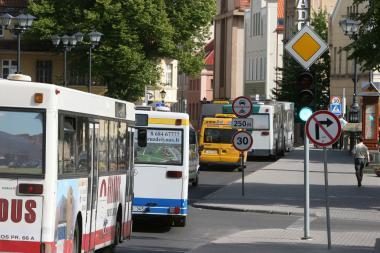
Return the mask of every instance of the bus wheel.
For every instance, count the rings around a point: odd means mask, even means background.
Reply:
[[[186,217],[175,217],[174,220],[174,226],[179,227],[185,227],[186,225]]]
[[[286,147],[285,148],[286,143],[284,138],[282,147],[281,151],[280,156],[284,156],[285,155],[285,151]]]
[[[197,172],[196,178],[192,181],[192,186],[195,186],[193,187],[198,186],[199,181],[199,177]]]
[[[118,218],[115,225],[115,233],[113,246],[114,246],[118,245],[121,241],[121,222],[119,218],[118,216]]]
[[[81,235],[78,223],[76,223],[74,232],[73,245],[73,253],[80,253],[81,251]]]

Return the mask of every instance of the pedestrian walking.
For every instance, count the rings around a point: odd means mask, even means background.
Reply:
[[[363,171],[364,167],[368,165],[369,159],[369,154],[367,146],[363,144],[363,139],[360,135],[359,139],[359,143],[355,145],[353,152],[354,154],[354,158],[355,170],[358,186],[359,187],[361,187],[362,183]]]

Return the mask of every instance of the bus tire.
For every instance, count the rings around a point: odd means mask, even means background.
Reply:
[[[73,253],[80,253],[81,251],[81,233],[78,222],[76,222],[74,233],[73,244]]]
[[[121,211],[120,207],[117,215],[117,217],[115,227],[115,232],[113,245],[114,247],[118,245],[121,241],[122,224],[121,223],[121,213],[120,209]]]
[[[285,139],[283,139],[283,143],[282,148],[280,154],[280,156],[284,156],[285,154],[286,144]]]
[[[186,225],[186,216],[181,216],[179,217],[174,217],[173,222],[174,220],[174,226],[179,227],[185,227]]]
[[[198,187],[199,181],[199,177],[197,172],[196,178],[192,181],[192,186],[196,187],[197,185]]]

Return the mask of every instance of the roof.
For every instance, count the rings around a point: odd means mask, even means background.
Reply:
[[[214,65],[214,40],[211,40],[205,47],[206,55],[204,59],[205,66],[206,65]]]
[[[277,26],[276,30],[279,31],[285,30],[284,29],[284,23],[285,15],[284,0],[278,0],[277,11]]]
[[[214,50],[213,50],[206,56],[204,61],[205,65],[214,65]]]

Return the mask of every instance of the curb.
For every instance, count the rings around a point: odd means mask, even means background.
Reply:
[[[256,209],[246,208],[231,207],[223,206],[215,206],[206,204],[194,203],[190,205],[195,208],[199,208],[213,210],[227,211],[244,212],[248,212],[266,214],[274,214],[290,216],[303,216],[304,214],[300,212],[281,211],[267,210]],[[310,214],[310,216],[315,217],[319,217],[318,215],[314,214]]]

